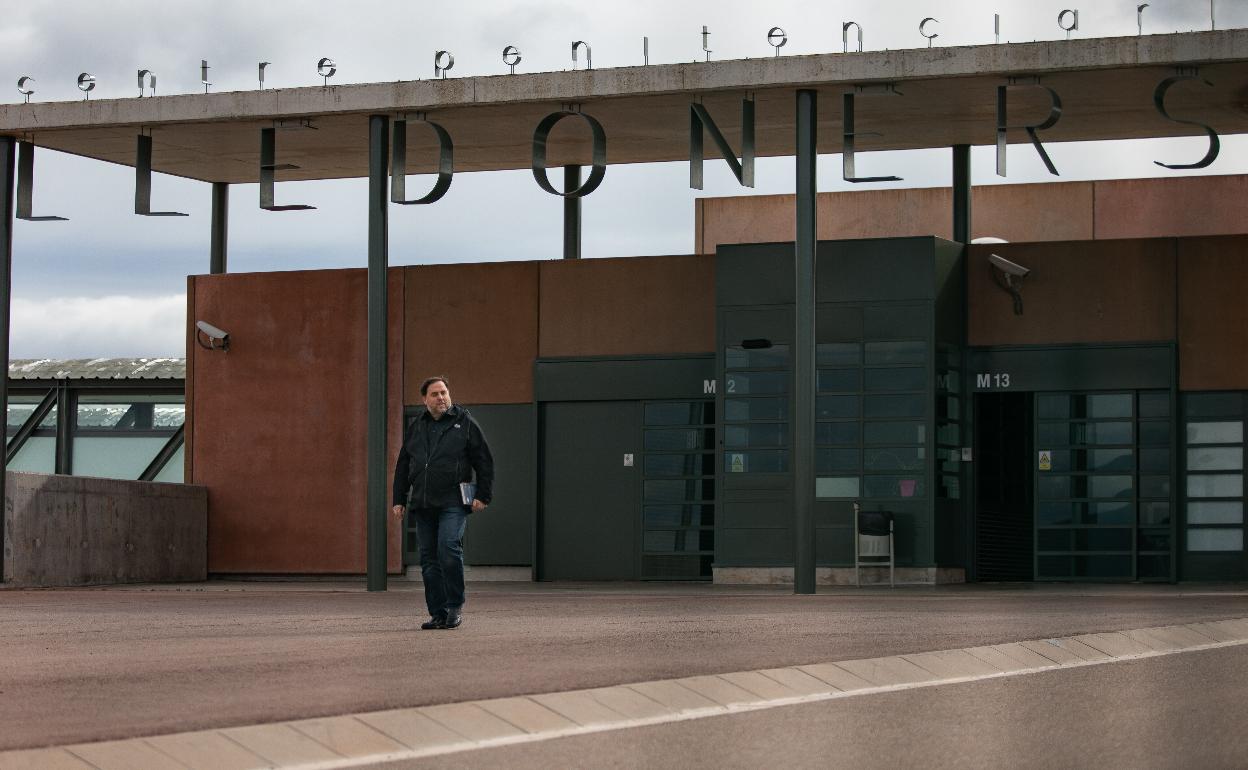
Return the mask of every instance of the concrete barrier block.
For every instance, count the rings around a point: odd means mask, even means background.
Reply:
[[[6,477],[4,581],[19,586],[62,586],[144,582],[202,581],[207,578],[207,489],[201,486],[55,475],[9,472]]]

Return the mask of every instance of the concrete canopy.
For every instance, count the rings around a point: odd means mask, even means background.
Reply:
[[[448,130],[454,141],[457,172],[530,168],[533,132],[541,118],[571,102],[599,120],[606,130],[609,164],[688,160],[690,101],[703,101],[733,146],[740,148],[740,100],[750,93],[756,99],[756,144],[759,157],[795,154],[794,93],[799,88],[816,89],[822,97],[819,113],[820,152],[840,152],[842,142],[841,95],[856,85],[892,83],[902,95],[865,95],[856,106],[857,147],[863,151],[994,144],[996,87],[1014,78],[1055,88],[1064,103],[1061,121],[1040,135],[1047,142],[1201,135],[1201,128],[1165,120],[1154,108],[1153,95],[1159,81],[1193,66],[1212,87],[1193,82],[1177,84],[1166,99],[1173,116],[1206,123],[1222,134],[1248,133],[1248,29],[1161,35],[771,58],[437,80],[0,106],[0,132],[68,153],[134,166],[136,134],[149,131],[154,141],[153,168],[161,172],[211,182],[256,183],[259,176],[259,129],[309,120],[315,129],[277,132],[277,162],[300,167],[279,172],[279,180],[304,180],[368,176],[368,115],[423,112]],[[589,163],[589,131],[566,120],[551,133],[547,164]],[[1048,115],[1049,97],[1041,88],[1010,91],[1010,126],[1037,124]],[[409,123],[408,168],[411,173],[434,171],[437,153],[432,131]],[[1010,142],[1026,142],[1022,129],[1010,131]]]

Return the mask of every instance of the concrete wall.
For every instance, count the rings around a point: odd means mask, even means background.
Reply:
[[[71,476],[8,472],[6,476],[4,581],[22,586],[61,586],[145,582],[196,581],[207,578],[207,489],[197,486]]]
[[[188,345],[188,410],[193,416],[187,480],[209,489],[209,571],[215,573],[364,573],[365,567],[367,320],[366,273],[363,269],[196,276],[191,281],[188,323],[203,319],[231,333],[229,352]],[[389,467],[393,467],[400,439],[402,407],[403,296],[401,270],[391,269],[389,277]],[[400,534],[391,522],[388,565],[392,572],[401,568]]]
[[[1248,233],[1248,176],[1214,176],[1010,185],[986,185],[973,188],[972,237],[995,236],[1014,242],[1060,241],[1216,235]],[[929,235],[952,238],[952,195],[949,187],[917,189],[874,190],[820,193],[817,204],[818,237],[822,240]],[[703,198],[695,201],[695,252],[712,254],[719,244],[788,241],[794,240],[795,197],[791,195]]]

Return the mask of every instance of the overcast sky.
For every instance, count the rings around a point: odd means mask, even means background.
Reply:
[[[787,31],[786,56],[840,51],[842,21],[859,22],[867,50],[925,47],[918,22],[934,16],[937,46],[993,43],[993,12],[1001,14],[1001,42],[1066,38],[1056,19],[1063,9],[1078,8],[1080,38],[1136,35],[1136,2],[1115,0],[890,0],[826,2],[757,1],[587,3],[544,0],[477,0],[469,3],[353,2],[114,0],[104,4],[72,0],[7,2],[0,28],[0,102],[20,102],[15,82],[23,75],[35,78],[33,101],[77,100],[77,74],[90,71],[99,81],[92,98],[136,98],[135,72],[143,67],[157,73],[159,94],[201,92],[199,60],[208,59],[213,92],[255,88],[257,61],[269,61],[265,87],[316,86],[318,58],[331,56],[339,65],[334,84],[430,78],[434,51],[445,48],[456,57],[452,77],[504,73],[501,50],[511,44],[522,50],[521,73],[570,69],[570,42],[583,39],[592,46],[595,69],[642,64],[642,36],[648,36],[651,64],[702,60],[702,25],[709,27],[713,60],[772,56],[766,32],[776,25]],[[36,162],[35,213],[66,216],[63,223],[15,223],[11,357],[184,356],[186,275],[208,271],[210,185],[159,175],[154,180],[153,207],[188,212],[188,218],[146,218],[133,215],[133,170],[41,149]],[[435,205],[391,209],[390,260],[394,265],[560,257],[562,200],[539,190],[528,171],[456,174],[450,193]],[[583,250],[588,257],[691,253],[695,197],[793,191],[792,159],[759,159],[756,189],[741,189],[721,161],[707,162],[705,192],[688,189],[686,162],[610,167],[602,186],[583,202]],[[366,179],[280,184],[279,201],[314,204],[316,211],[279,213],[258,210],[256,185],[235,185],[230,192],[230,272],[349,267],[366,265]],[[1203,154],[1206,140],[1194,139],[1047,145],[1064,181],[1173,175],[1151,161],[1189,162]],[[859,173],[900,174],[907,188],[950,185],[949,150],[861,155]],[[1210,29],[1210,0],[1154,0],[1143,16],[1145,34]],[[1008,180],[995,176],[992,147],[974,149],[974,184],[1050,181],[1034,152],[1012,146]],[[1210,174],[1248,173],[1248,141],[1229,135]],[[1217,28],[1248,27],[1248,1],[1215,0]],[[820,158],[819,190],[849,189],[840,178],[839,155]]]

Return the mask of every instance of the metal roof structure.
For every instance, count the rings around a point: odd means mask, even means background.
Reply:
[[[425,113],[453,136],[455,171],[478,171],[529,168],[532,161],[534,129],[543,118],[569,104],[600,121],[608,139],[608,164],[688,160],[690,102],[702,102],[735,146],[740,137],[740,102],[748,94],[756,101],[756,146],[759,157],[794,155],[797,120],[793,106],[796,90],[813,89],[823,97],[817,127],[823,153],[841,150],[842,93],[892,84],[889,98],[860,99],[857,109],[857,150],[865,151],[993,144],[996,140],[997,87],[1011,80],[1021,84],[1036,82],[1061,94],[1061,120],[1040,133],[1045,142],[1201,135],[1199,126],[1165,120],[1154,107],[1154,93],[1161,79],[1196,69],[1209,86],[1186,82],[1165,97],[1172,115],[1207,123],[1223,134],[1248,132],[1248,29],[1173,34],[812,55],[382,83],[6,105],[0,107],[0,133],[73,154],[131,166],[136,164],[135,136],[141,132],[152,136],[152,170],[208,182],[255,183],[260,178],[261,128],[277,130],[277,170],[284,181],[368,176],[368,115]],[[546,148],[548,166],[585,162],[590,146],[589,131],[570,125],[551,134]],[[1042,88],[1012,90],[1009,108],[1017,126],[1039,123],[1049,113],[1050,99]],[[409,174],[437,170],[438,146],[434,132],[411,127],[407,151]],[[1014,142],[1027,141],[1021,128],[1009,135]]]
[[[186,373],[186,358],[97,358],[93,359],[18,359],[10,361],[8,369],[10,380],[184,380]]]

